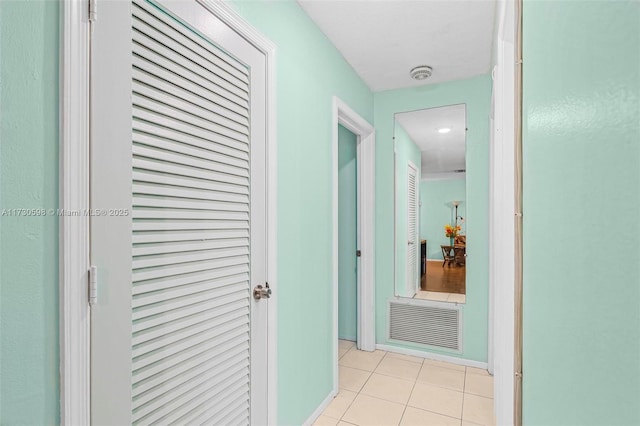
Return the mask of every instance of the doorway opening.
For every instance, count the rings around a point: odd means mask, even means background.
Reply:
[[[358,266],[358,208],[357,174],[358,168],[357,149],[358,139],[356,135],[343,126],[338,124],[338,182],[339,190],[338,213],[339,217],[338,224],[338,242],[339,246],[338,261],[339,276],[338,281],[338,335],[339,339],[351,342],[357,342],[357,287],[359,275]],[[343,356],[343,343],[339,347],[339,356]]]
[[[355,327],[355,346],[364,351],[374,351],[375,347],[374,244],[375,239],[374,230],[374,192],[375,136],[373,126],[338,98],[334,96],[333,109],[332,173],[333,181],[333,291],[333,361],[334,368],[332,397],[338,393],[339,325],[340,238],[339,228],[339,126],[353,134],[356,138],[355,155],[356,168],[355,172],[356,188],[355,206],[356,212],[356,240],[355,249],[358,254],[355,258],[356,280],[355,298],[356,302]]]

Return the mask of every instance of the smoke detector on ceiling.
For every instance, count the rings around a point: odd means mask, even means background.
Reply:
[[[417,80],[423,80],[431,76],[433,71],[432,67],[424,65],[420,66],[418,66],[412,69],[411,68],[410,74],[411,78]]]

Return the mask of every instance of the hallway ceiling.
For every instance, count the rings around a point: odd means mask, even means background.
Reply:
[[[466,147],[466,104],[458,104],[449,106],[399,113],[395,115],[396,125],[401,125],[421,151],[421,179],[441,179],[464,178],[466,174],[466,163],[465,159]],[[439,133],[438,129],[443,127],[449,128],[450,132],[445,134]]]
[[[496,0],[398,0],[368,1],[320,0],[298,0],[299,4],[336,47],[373,92],[465,79],[490,72]],[[409,70],[419,65],[428,65],[434,68],[431,78],[420,81],[412,80],[409,76]]]

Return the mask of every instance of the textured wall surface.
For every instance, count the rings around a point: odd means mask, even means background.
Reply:
[[[0,425],[36,425],[55,424],[59,423],[58,334],[58,222],[55,216],[13,216],[4,209],[48,209],[57,207],[58,193],[58,61],[59,4],[51,1],[1,1],[0,7],[0,208],[3,212],[0,221]]]
[[[640,221],[640,48],[640,1],[574,1],[544,2],[525,0],[524,23],[524,352],[523,382],[524,423],[529,425],[640,425]]]
[[[270,39],[277,47],[278,187],[278,354],[279,423],[286,425],[301,425],[327,396],[332,388],[333,371],[332,248],[332,99],[335,94],[369,122],[373,124],[373,95],[335,48],[294,1],[235,1],[230,4],[258,30]]]

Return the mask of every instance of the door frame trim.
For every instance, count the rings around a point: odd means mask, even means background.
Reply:
[[[496,39],[497,64],[494,70],[494,133],[490,151],[489,258],[489,291],[488,368],[494,375],[494,410],[497,424],[514,424],[516,410],[515,397],[515,369],[516,343],[515,336],[521,326],[516,323],[516,229],[515,224],[516,212],[517,176],[522,173],[516,166],[517,133],[522,114],[516,107],[516,83],[519,71],[516,49],[520,24],[515,13],[522,5],[521,0],[511,2],[499,2],[496,12],[498,29]]]
[[[359,348],[366,351],[375,351],[375,191],[375,128],[339,98],[335,95],[333,99],[332,122],[332,225],[333,237],[332,252],[333,302],[333,390],[334,396],[338,391],[338,264],[339,255],[338,232],[338,197],[339,193],[338,178],[338,124],[342,125],[357,136],[357,156],[359,163],[357,167],[358,205],[359,248],[361,252],[357,296],[357,324]]]
[[[89,221],[86,215],[69,216],[59,213],[59,323],[60,379],[60,420],[63,425],[90,424],[90,311],[88,301],[89,239]],[[89,57],[90,25],[87,15],[88,0],[66,0],[60,4],[63,31],[60,49],[60,102],[59,195],[58,206],[61,211],[86,211],[89,207]]]
[[[85,215],[69,216],[59,214],[59,244],[60,398],[61,425],[90,424],[90,310],[88,302],[89,238],[89,220]],[[61,48],[60,93],[59,209],[67,211],[82,211],[89,208],[89,134],[90,124],[89,105],[90,59],[89,55],[90,27],[87,14],[89,0],[64,0],[61,4],[61,23],[63,28]],[[269,299],[268,320],[268,423],[277,425],[277,203],[276,72],[276,46],[261,34],[229,6],[219,1],[196,0],[266,56],[266,60],[267,188],[267,278],[274,295]]]

